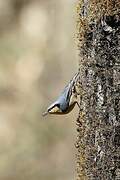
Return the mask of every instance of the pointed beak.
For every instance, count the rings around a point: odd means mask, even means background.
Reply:
[[[47,111],[43,113],[42,116],[45,116],[49,113]]]

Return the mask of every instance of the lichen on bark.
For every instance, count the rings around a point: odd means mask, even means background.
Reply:
[[[120,1],[108,0],[103,1],[101,0],[81,0],[77,8],[78,16],[77,26],[78,30],[77,36],[78,40],[79,60],[79,64],[80,80],[82,84],[82,87],[85,93],[80,98],[81,107],[77,121],[77,132],[78,130],[76,146],[78,150],[77,155],[77,180],[111,180],[115,179],[116,180],[120,179]]]

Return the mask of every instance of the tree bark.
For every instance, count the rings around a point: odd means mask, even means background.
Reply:
[[[98,0],[85,0],[83,1],[79,1],[79,4],[77,8],[78,16],[78,35],[77,37],[79,41],[79,64],[80,82],[82,85],[82,91],[80,99],[80,106],[79,115],[77,119],[77,139],[76,143],[77,153],[77,180],[120,180],[120,2],[116,0]]]

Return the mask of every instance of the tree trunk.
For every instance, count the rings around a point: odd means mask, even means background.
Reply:
[[[78,16],[78,20],[77,25],[78,29],[79,51],[79,62],[80,82],[82,85],[82,91],[80,101],[81,108],[79,112],[79,116],[77,120],[77,131],[78,131],[76,144],[77,150],[77,180],[120,180],[120,0],[80,0],[77,8]]]

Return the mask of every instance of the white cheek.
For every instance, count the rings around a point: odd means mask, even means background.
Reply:
[[[49,113],[53,113],[60,112],[60,110],[57,106],[55,107],[49,111]]]

